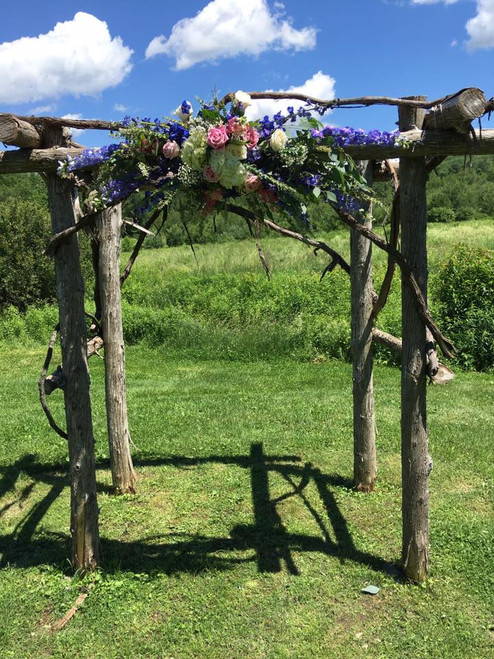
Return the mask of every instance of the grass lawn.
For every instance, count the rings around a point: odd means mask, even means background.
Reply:
[[[493,656],[493,492],[494,375],[461,372],[448,387],[429,387],[430,451],[435,463],[431,476],[431,580],[421,588],[402,583],[395,565],[400,552],[399,372],[382,366],[376,369],[378,444],[380,474],[377,491],[370,495],[355,494],[349,487],[352,465],[351,366],[337,362],[303,363],[279,359],[251,362],[186,360],[159,348],[130,347],[127,352],[129,413],[138,479],[138,494],[116,498],[109,494],[110,479],[104,417],[102,362],[91,360],[104,564],[102,570],[80,582],[70,577],[69,498],[66,443],[50,431],[37,402],[36,380],[44,357],[43,349],[16,349],[0,348],[0,500],[0,644],[2,657],[122,657],[205,658],[351,657],[478,658]],[[73,605],[82,588],[94,584],[84,604],[62,631],[52,632],[49,626]],[[51,403],[55,417],[63,421],[62,398],[54,393]],[[359,592],[368,583],[381,587],[376,597]]]

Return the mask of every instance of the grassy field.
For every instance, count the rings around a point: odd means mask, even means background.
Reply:
[[[2,657],[102,658],[145,657],[175,659],[349,658],[362,653],[371,658],[494,658],[493,499],[494,373],[460,372],[447,387],[429,387],[428,420],[434,468],[430,477],[431,579],[423,588],[402,583],[398,565],[401,543],[399,371],[395,368],[376,367],[379,476],[377,491],[367,496],[351,491],[352,462],[351,366],[327,356],[349,357],[349,280],[337,270],[318,283],[327,260],[298,243],[268,236],[261,241],[273,273],[272,281],[265,279],[253,241],[196,246],[197,263],[189,247],[144,251],[124,289],[124,319],[127,342],[128,400],[138,484],[136,496],[115,497],[110,494],[102,361],[91,359],[92,390],[103,559],[103,569],[81,580],[73,578],[70,565],[69,498],[66,444],[49,429],[38,402],[36,381],[45,355],[42,347],[58,317],[55,308],[30,309],[24,317],[10,310],[0,318],[0,500],[0,644]],[[428,228],[431,278],[459,244],[494,249],[494,223],[484,220]],[[380,321],[382,327],[399,335],[399,279]],[[61,632],[51,628],[88,588],[87,600]],[[348,257],[348,232],[342,230],[325,237],[330,245]],[[49,404],[63,426],[63,399],[58,391]],[[376,282],[384,275],[385,259],[376,250]],[[376,597],[360,593],[369,583],[381,588]]]
[[[354,657],[481,658],[493,656],[493,579],[492,456],[494,380],[491,374],[462,373],[447,387],[429,387],[429,427],[434,468],[431,475],[431,580],[420,588],[402,583],[396,565],[400,550],[399,372],[382,366],[376,370],[379,475],[377,492],[367,496],[350,490],[352,455],[350,366],[335,361],[302,363],[284,359],[252,362],[188,360],[160,348],[134,346],[127,351],[130,423],[139,482],[136,496],[112,497],[104,423],[102,362],[91,362],[104,567],[81,582],[70,577],[69,508],[66,444],[49,430],[37,402],[36,380],[43,358],[43,349],[0,349],[0,367],[5,376],[0,382],[0,641],[3,657],[70,657],[114,659],[124,657],[203,658]],[[93,586],[83,606],[61,632],[50,628],[73,604],[83,588]],[[56,418],[63,420],[60,395],[51,401]],[[369,583],[381,587],[375,597],[359,592]]]

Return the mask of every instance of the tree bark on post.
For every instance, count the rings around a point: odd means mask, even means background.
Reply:
[[[352,230],[350,239],[351,256],[351,338],[353,369],[353,422],[354,444],[354,473],[353,477],[354,487],[360,491],[372,491],[377,477],[377,464],[375,438],[374,398],[373,385],[372,321],[373,301],[372,264],[372,241]],[[372,162],[361,162],[361,168],[368,184],[372,185]],[[363,212],[359,221],[371,228],[372,224],[369,218]]]
[[[420,583],[427,579],[429,568],[428,546],[429,542],[428,498],[428,479],[431,463],[428,453],[428,432],[426,422],[426,329],[417,312],[410,289],[402,277],[402,345],[401,409],[402,491],[402,558],[405,571],[410,580]],[[427,175],[425,158],[418,157],[400,159],[400,211],[402,223],[402,253],[410,265],[423,295],[427,300],[426,200],[426,187]],[[424,116],[423,111],[411,108],[402,108],[400,112],[400,130],[405,131],[414,127],[421,128]],[[424,97],[413,97],[420,100]]]
[[[67,427],[71,488],[71,518],[72,556],[75,569],[84,571],[92,569],[98,565],[100,556],[98,514],[94,452],[94,440],[89,389],[90,383],[87,359],[87,342],[84,306],[84,289],[81,271],[77,236],[73,235],[59,246],[55,254],[55,263],[60,323],[60,331],[63,367],[67,382],[64,389],[65,411]],[[73,186],[53,172],[47,175],[48,194],[52,223],[52,231],[54,235],[76,223],[72,195]]]
[[[120,247],[122,216],[120,203],[98,214],[96,221],[99,245],[99,276],[101,315],[105,362],[105,380],[107,423],[113,488],[116,494],[135,493],[136,476],[134,471],[130,449],[130,437],[127,414],[124,341],[122,323],[120,279]]]

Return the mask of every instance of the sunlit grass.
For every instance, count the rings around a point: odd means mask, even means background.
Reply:
[[[494,381],[491,375],[461,374],[447,387],[429,387],[430,450],[435,462],[431,477],[431,579],[427,587],[417,588],[395,581],[401,541],[400,490],[399,371],[381,367],[376,369],[379,476],[377,492],[362,496],[347,488],[352,469],[351,366],[335,362],[302,364],[284,360],[249,363],[184,359],[165,350],[140,347],[127,349],[129,415],[138,477],[138,494],[119,498],[110,495],[104,413],[102,362],[91,360],[92,389],[104,563],[102,571],[84,581],[95,583],[84,605],[61,632],[52,633],[49,626],[73,605],[82,585],[68,578],[70,547],[68,540],[69,499],[66,444],[50,431],[37,402],[36,381],[44,351],[1,350],[0,367],[10,378],[0,381],[0,523],[2,562],[0,577],[0,635],[3,657],[175,657],[179,658],[352,657],[364,651],[370,657],[488,657],[491,651],[492,575],[492,457]],[[62,396],[53,394],[50,403],[57,419],[63,424]],[[376,597],[361,595],[360,589],[371,582],[382,588]]]

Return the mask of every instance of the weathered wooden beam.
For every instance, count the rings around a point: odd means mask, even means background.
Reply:
[[[0,151],[0,174],[17,174],[33,172],[44,173],[56,172],[59,162],[65,160],[68,156],[75,157],[83,152],[84,148],[74,148],[56,147],[58,148],[36,149],[22,149],[7,151]]]
[[[429,566],[428,479],[431,463],[428,453],[428,433],[426,421],[426,390],[427,338],[426,327],[414,303],[414,296],[406,280],[402,277],[402,363],[401,386],[401,451],[402,473],[402,560],[407,577],[414,582],[421,583],[428,578]],[[427,170],[425,157],[405,158],[400,162],[400,214],[402,226],[401,250],[412,270],[423,297],[427,301],[426,194]],[[413,125],[421,127],[424,117],[424,110],[400,107],[400,129],[405,130]]]
[[[11,114],[0,114],[0,142],[6,145],[15,146],[22,148],[36,148],[41,146],[42,140],[42,136],[35,126],[22,120]]]
[[[404,146],[375,145],[355,146],[348,146],[345,150],[354,160],[383,160],[397,158],[407,159],[421,156],[490,155],[494,155],[494,129],[476,130],[466,135],[449,132],[441,132],[415,130],[405,131],[401,135],[408,143]],[[68,156],[75,157],[83,152],[83,148],[74,148],[38,149],[21,149],[9,151],[0,151],[0,174],[15,174],[33,172],[48,172],[57,170],[59,162]]]
[[[65,410],[70,464],[72,557],[75,569],[84,571],[96,567],[99,561],[99,539],[94,450],[94,440],[89,389],[90,381],[87,360],[87,345],[84,306],[84,287],[81,272],[77,236],[73,235],[59,247],[55,256],[55,265],[57,280],[57,294],[60,318],[60,331],[63,366],[66,382],[64,388]],[[52,233],[58,233],[75,223],[75,217],[71,183],[52,173],[47,176],[48,196],[52,221]]]
[[[68,127],[80,129],[103,130],[116,130],[122,125],[121,122],[112,122],[100,120],[93,120],[52,117],[23,116],[16,117],[24,122],[29,123],[35,126],[49,127],[53,128]]]
[[[447,131],[439,132],[430,130],[424,131],[417,129],[401,132],[401,137],[405,140],[405,144],[397,146],[379,145],[348,146],[344,150],[355,160],[383,160],[397,158],[407,159],[422,156],[439,156],[490,155],[494,154],[494,129],[475,130],[468,134],[459,134]]]
[[[465,134],[469,132],[471,128],[471,122],[480,117],[486,112],[487,100],[483,92],[477,88],[468,88],[451,97],[446,99],[433,108],[426,114],[423,125],[423,129],[436,131],[451,130]]]
[[[127,415],[125,361],[121,303],[120,276],[120,253],[122,214],[120,204],[97,214],[96,225],[98,236],[99,297],[101,306],[101,320],[104,344],[106,408],[111,470],[114,491],[118,494],[135,493],[136,476],[134,471],[130,448],[130,434]]]
[[[375,434],[372,337],[374,293],[372,278],[372,244],[370,240],[353,230],[350,235],[351,267],[351,338],[352,360],[353,402],[353,431],[354,453],[353,484],[358,491],[372,492],[377,476],[377,464]],[[372,162],[365,161],[358,164],[368,184],[372,186]],[[364,212],[357,219],[362,224],[372,228],[372,221],[368,213]],[[367,212],[369,204],[365,204]]]

